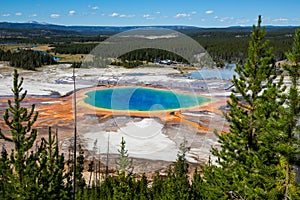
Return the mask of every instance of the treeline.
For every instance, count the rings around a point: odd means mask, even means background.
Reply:
[[[225,62],[244,64],[246,60],[248,53],[248,47],[249,43],[250,35],[249,33],[226,33],[228,34],[220,33],[207,33],[199,35],[191,35],[209,54],[216,63],[218,67],[223,67]],[[140,49],[129,52],[119,57],[121,60],[121,62],[111,63],[117,65],[129,65],[130,62],[139,61],[153,62],[155,59],[160,60],[170,60],[184,63],[188,63],[188,61],[179,55],[175,54],[175,53],[160,49],[148,49]],[[269,40],[270,44],[273,48],[274,55],[274,59],[277,61],[283,60],[287,58],[285,54],[290,48],[293,42],[293,38],[289,35],[280,35],[272,33],[274,35],[264,38]]]
[[[51,50],[52,52],[62,54],[88,54],[100,43],[66,43],[62,44],[54,44],[49,47],[53,47],[55,48]]]
[[[198,35],[191,35],[209,54],[218,67],[223,67],[225,62],[244,64],[248,55],[248,49],[250,34],[244,32],[239,34],[237,33],[229,33],[226,34],[222,33],[209,33]],[[140,61],[153,62],[154,59],[163,60],[169,59],[170,60],[184,63],[188,63],[188,61],[179,55],[165,50],[157,49],[138,49],[120,56],[121,62],[113,64],[120,65],[135,61]],[[274,59],[277,61],[283,60],[287,58],[285,54],[290,48],[293,42],[293,38],[289,35],[285,36],[281,35],[274,35],[274,36],[264,38],[269,40],[270,44],[273,48],[274,55]]]
[[[97,184],[97,182],[90,183],[90,187],[85,187],[80,190],[79,199],[121,199],[127,200],[138,199],[142,200],[161,199],[184,199],[189,200],[205,199],[206,197],[205,188],[200,174],[196,169],[192,177],[189,177],[188,173],[189,169],[189,165],[186,159],[186,154],[189,150],[186,140],[182,143],[181,143],[179,151],[177,155],[177,159],[173,166],[169,168],[167,174],[163,175],[157,173],[150,182],[144,174],[139,177],[132,173],[130,161],[128,157],[127,151],[125,148],[125,142],[122,137],[121,144],[119,159],[117,170],[117,176],[107,176],[101,184]]]
[[[144,64],[143,61],[136,60],[130,61],[126,60],[122,60],[120,61],[115,61],[111,62],[111,65],[117,66],[121,66],[129,69],[130,68],[134,68],[140,66]]]
[[[33,28],[24,28],[26,29],[20,28],[0,28],[0,31],[2,38],[8,39],[12,37],[17,38],[23,38],[19,41],[24,41],[29,39],[26,38],[45,38],[50,37],[52,38],[64,36],[70,36],[70,37],[78,35],[78,32],[74,31],[57,30]]]
[[[93,42],[98,43],[103,41],[109,37],[104,35],[90,36],[74,36],[70,35],[72,36],[68,36],[46,37],[25,37],[27,38],[13,37],[13,36],[5,38],[0,38],[0,45],[1,43],[5,44],[8,43],[25,44],[61,44],[68,43],[66,44],[75,43],[80,43]],[[0,31],[1,33],[1,28]]]
[[[122,66],[126,68],[132,68],[140,66],[144,64],[144,63],[155,62],[159,63],[160,61],[167,60],[171,60],[171,62],[183,63],[187,64],[188,62],[187,60],[176,54],[175,53],[160,49],[144,48],[146,49],[140,49],[132,51],[122,55],[116,60],[111,63],[111,65],[120,66]]]
[[[3,61],[9,61],[12,56],[12,55],[11,51],[5,51],[1,49],[0,50],[0,60]]]
[[[56,64],[56,62],[53,58],[53,57],[49,55],[39,51],[27,50],[21,50],[17,52],[5,51],[0,49],[0,60],[3,61],[9,61],[10,65],[10,66],[24,69],[29,70],[37,70],[35,69],[44,66],[42,65],[47,65]]]
[[[205,48],[216,63],[222,63],[227,62],[238,63],[242,64],[245,63],[248,53],[248,49],[250,34],[246,33],[241,34],[231,34],[227,36],[220,37],[222,36],[213,36],[215,35],[210,36],[210,34],[206,35],[195,35],[193,36],[199,43],[201,45]],[[282,35],[275,37],[265,37],[270,41],[270,45],[274,48],[274,57],[276,61],[287,59],[285,54],[291,47],[293,42],[293,38],[289,35],[287,36]]]
[[[122,62],[129,61],[139,61],[154,62],[154,60],[165,60],[170,59],[168,60],[184,63],[188,63],[188,61],[180,56],[172,52],[160,49],[157,49],[148,48],[144,49],[140,49],[129,52],[119,57],[122,61]]]

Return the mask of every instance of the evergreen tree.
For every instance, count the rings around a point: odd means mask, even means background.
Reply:
[[[152,186],[150,190],[151,194],[151,198],[154,199],[161,199],[162,191],[163,182],[163,178],[158,174],[160,173],[156,173],[156,174],[153,179]]]
[[[8,52],[7,56],[9,56],[8,59],[10,61],[10,65],[13,67],[17,67],[22,68],[28,70],[37,70],[35,69],[44,65],[55,64],[56,64],[56,61],[54,61],[53,57],[43,52],[39,51],[25,50],[21,50],[21,51],[10,54]],[[1,55],[1,51],[0,53]]]
[[[116,200],[129,200],[134,199],[135,191],[134,191],[136,186],[135,185],[136,183],[134,179],[135,179],[135,176],[131,175],[126,175],[125,172],[120,172],[122,173],[119,173],[117,178],[115,187],[113,187],[113,199]]]
[[[258,26],[253,26],[253,30],[249,44],[248,55],[245,65],[237,67],[236,71],[239,76],[233,78],[234,88],[228,102],[231,111],[225,116],[230,124],[230,130],[228,134],[220,136],[221,149],[213,149],[212,152],[217,159],[218,167],[208,167],[205,171],[206,176],[205,179],[209,187],[219,189],[220,198],[226,196],[229,198],[245,199],[255,199],[268,198],[270,193],[276,186],[276,167],[279,163],[280,154],[274,145],[280,137],[280,132],[271,131],[267,128],[274,122],[280,120],[283,107],[284,99],[282,94],[285,89],[283,86],[283,77],[280,78],[278,82],[273,81],[276,79],[274,56],[273,58],[272,49],[268,47],[268,41],[264,40],[265,34],[265,29],[261,27],[261,16],[258,17]],[[272,194],[274,198],[282,198],[281,193]],[[222,179],[221,185],[215,185],[221,181],[216,179]],[[208,174],[214,174],[213,176]]]
[[[3,199],[10,199],[11,195],[11,194],[14,190],[12,189],[14,188],[13,183],[14,183],[12,171],[10,167],[9,161],[8,154],[3,144],[2,148],[0,162],[0,198]]]
[[[185,138],[184,140],[180,145],[179,150],[177,154],[177,159],[174,165],[174,168],[170,167],[168,170],[168,173],[166,178],[162,180],[161,178],[157,177],[155,179],[153,183],[153,189],[152,194],[155,195],[155,200],[158,196],[158,199],[189,199],[190,197],[190,186],[187,174],[189,166],[187,161],[186,158],[186,154],[189,150],[191,148],[187,147],[187,142]],[[161,189],[157,188],[161,186]]]
[[[118,182],[112,177],[110,176],[106,178],[102,184],[101,182],[100,188],[100,192],[99,192],[100,194],[99,195],[100,199],[113,199],[114,197],[114,188],[115,188],[117,184],[116,182]]]
[[[178,196],[177,185],[175,175],[171,167],[169,167],[167,176],[163,181],[160,197],[160,199],[168,200],[177,199],[178,199],[177,196]]]
[[[188,199],[189,197],[189,193],[190,187],[188,178],[187,174],[189,169],[189,165],[186,158],[186,154],[189,152],[190,148],[190,147],[187,146],[187,141],[184,137],[184,141],[180,144],[179,150],[177,154],[177,159],[174,166],[175,182],[174,188],[176,196],[176,199]]]
[[[189,165],[186,159],[186,154],[189,152],[190,148],[191,147],[187,147],[187,141],[184,137],[184,141],[180,144],[179,150],[177,154],[177,159],[175,163],[174,169],[177,176],[184,176],[186,175],[188,171]]]
[[[119,156],[117,163],[117,170],[118,176],[116,180],[116,184],[114,188],[113,189],[113,199],[121,199],[126,200],[133,199],[135,194],[134,192],[135,184],[135,179],[134,181],[135,176],[132,173],[133,170],[132,161],[129,157],[128,151],[126,148],[126,143],[123,137],[122,136],[121,144],[120,142]]]
[[[48,136],[49,136],[48,140],[42,139],[41,149],[42,149],[40,158],[38,161],[38,165],[37,170],[38,168],[37,181],[38,187],[36,192],[39,198],[50,199],[68,199],[71,195],[71,188],[70,184],[65,183],[65,180],[69,179],[71,175],[70,173],[66,173],[64,169],[65,169],[64,155],[59,153],[58,145],[56,142],[55,136],[52,136],[51,128],[49,126]]]
[[[84,166],[84,152],[80,144],[79,147],[79,156],[76,157],[76,178],[75,176],[76,182],[75,180],[76,188],[76,198],[82,199],[84,191],[84,189],[86,185],[85,180],[83,176]],[[70,173],[73,172],[73,168],[74,166],[72,164]]]
[[[127,175],[130,175],[132,173],[133,169],[132,163],[132,159],[129,159],[128,150],[126,150],[126,143],[123,137],[122,138],[120,145],[121,145],[119,151],[118,149],[119,154],[119,158],[117,162],[117,170],[119,174],[123,173]]]
[[[205,197],[204,194],[206,193],[203,180],[201,176],[198,172],[196,168],[193,176],[192,183],[190,191],[190,199],[193,200],[203,199]]]
[[[32,105],[31,111],[24,107],[21,107],[21,103],[24,99],[26,95],[27,91],[22,94],[21,93],[23,89],[22,87],[23,79],[22,77],[20,82],[19,79],[19,75],[15,69],[14,74],[13,86],[12,91],[14,95],[14,100],[13,104],[10,99],[8,102],[9,108],[7,108],[3,117],[6,124],[10,130],[11,137],[6,136],[0,129],[0,139],[3,139],[9,142],[14,142],[14,148],[11,153],[10,160],[13,166],[17,179],[15,186],[18,194],[20,195],[26,192],[28,186],[25,179],[26,161],[26,153],[30,151],[36,139],[37,135],[37,130],[32,128],[33,124],[37,121],[38,113],[33,111],[36,106]],[[33,159],[32,162],[36,162]]]
[[[31,128],[37,119],[38,114],[34,112],[34,104],[30,110],[20,105],[26,96],[26,91],[21,95],[23,79],[19,80],[19,75],[15,69],[13,85],[14,103],[8,100],[9,108],[5,110],[4,120],[10,131],[11,135],[10,137],[0,131],[0,138],[5,140],[14,144],[14,148],[11,153],[9,159],[5,149],[2,150],[2,155],[0,161],[1,168],[0,173],[1,184],[0,191],[1,194],[5,195],[5,199],[68,199],[70,196],[70,184],[68,184],[68,180],[69,174],[64,172],[64,159],[63,155],[59,155],[58,148],[55,138],[51,134],[51,129],[49,129],[49,137],[48,141],[43,138],[41,143],[35,151],[32,150],[34,142],[36,142],[37,130]]]
[[[283,157],[281,160],[281,167],[284,168],[278,171],[280,172],[284,178],[284,181],[281,181],[282,185],[281,185],[284,192],[285,199],[300,198],[300,187],[295,187],[296,179],[296,175],[293,170],[293,165],[297,165],[300,166],[300,161],[299,157],[300,151],[299,147],[300,145],[300,124],[297,122],[300,118],[300,95],[298,87],[299,83],[300,71],[300,29],[297,29],[295,33],[293,46],[292,51],[287,53],[287,57],[290,64],[288,65],[284,65],[284,69],[287,70],[289,77],[291,81],[291,85],[287,94],[286,100],[286,104],[287,108],[285,109],[284,118],[283,124],[285,133],[282,139],[284,143],[279,146],[279,149]]]
[[[270,141],[269,145],[266,145],[267,149],[271,150],[277,155],[278,161],[276,168],[276,186],[269,193],[271,198],[294,199],[300,198],[298,192],[300,188],[296,185],[295,174],[293,170],[293,166],[297,160],[297,154],[299,154],[299,138],[296,137],[299,133],[299,125],[297,125],[297,120],[299,119],[300,107],[300,101],[299,92],[297,88],[297,85],[299,81],[299,64],[300,56],[299,58],[300,46],[299,42],[300,37],[300,33],[296,30],[294,45],[292,51],[286,55],[292,65],[285,65],[284,68],[288,71],[291,82],[291,85],[287,91],[287,93],[282,95],[285,106],[286,107],[280,106],[276,109],[276,112],[269,116],[269,120],[265,124],[265,132],[267,132],[263,139]]]
[[[147,178],[145,174],[143,174],[141,180],[137,181],[135,191],[134,190],[135,194],[135,199],[144,200],[146,200],[150,199],[150,195],[148,187],[148,182]]]

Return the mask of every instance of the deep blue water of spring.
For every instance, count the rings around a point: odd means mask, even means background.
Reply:
[[[87,96],[84,101],[89,104],[96,107],[101,108],[117,110],[123,110],[146,111],[171,110],[181,108],[186,108],[196,106],[209,101],[209,99],[192,93],[187,94],[183,93],[177,93],[172,91],[148,88],[136,87],[122,87],[120,88],[111,88],[91,91],[86,93]]]

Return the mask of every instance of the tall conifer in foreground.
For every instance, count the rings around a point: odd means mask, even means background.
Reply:
[[[33,124],[37,121],[38,113],[33,111],[35,107],[33,104],[31,110],[21,106],[21,102],[23,101],[26,96],[27,90],[21,95],[22,89],[23,77],[19,82],[19,75],[15,69],[14,73],[13,86],[12,91],[14,95],[14,101],[8,100],[9,108],[7,108],[3,117],[6,125],[9,127],[10,131],[11,137],[5,136],[0,130],[0,139],[4,139],[6,141],[14,143],[14,149],[13,149],[10,157],[10,161],[12,165],[15,172],[16,178],[15,186],[18,194],[23,196],[28,186],[27,182],[29,177],[27,174],[29,169],[26,166],[26,164],[31,165],[35,165],[35,158],[31,157],[31,164],[28,163],[29,159],[26,158],[26,154],[30,153],[30,149],[32,148],[37,136],[37,130],[32,128]]]
[[[298,87],[300,83],[300,28],[295,31],[294,41],[292,51],[286,54],[289,62],[289,64],[284,65],[284,68],[288,73],[291,83],[291,85],[288,91],[286,99],[286,103],[284,127],[285,134],[283,139],[285,142],[278,147],[283,157],[281,164],[282,167],[280,172],[284,179],[280,182],[282,190],[283,190],[285,199],[293,199],[297,198],[300,199],[300,186],[296,184],[296,175],[292,167],[300,168],[300,148],[300,126],[299,122],[300,118],[300,95]],[[299,169],[297,173],[300,173]]]
[[[237,66],[236,72],[239,76],[233,78],[234,88],[228,102],[230,109],[230,113],[226,114],[226,118],[230,124],[230,130],[228,134],[220,136],[219,140],[222,149],[213,149],[212,152],[217,159],[217,167],[210,165],[204,170],[205,180],[208,186],[207,190],[220,198],[245,199],[253,199],[270,198],[269,193],[276,185],[276,167],[279,162],[279,155],[274,146],[275,142],[278,137],[277,133],[265,130],[270,120],[276,120],[280,119],[279,111],[282,107],[284,100],[282,93],[284,90],[282,76],[276,83],[275,63],[272,49],[268,47],[268,42],[264,39],[266,34],[265,29],[261,27],[261,16],[258,16],[258,26],[253,26],[253,30],[251,36],[251,41],[249,42],[248,55],[246,62],[243,66]],[[272,194],[274,199],[278,198],[277,194]]]
[[[0,183],[0,194],[2,194],[3,199],[70,199],[71,189],[70,184],[68,184],[69,174],[64,172],[64,156],[58,152],[58,147],[55,138],[51,134],[51,129],[49,129],[49,140],[42,138],[42,141],[35,151],[33,151],[33,145],[36,141],[37,133],[37,129],[32,128],[37,119],[38,115],[34,110],[35,106],[33,104],[30,110],[21,105],[26,96],[26,91],[21,95],[23,79],[19,80],[19,75],[16,69],[14,72],[13,87],[12,91],[14,95],[14,101],[8,101],[9,108],[7,108],[3,117],[6,125],[7,125],[11,134],[4,134],[0,129],[0,138],[12,143],[15,146],[8,158],[5,148],[3,149],[0,161],[1,168],[0,173],[0,180],[3,186]]]

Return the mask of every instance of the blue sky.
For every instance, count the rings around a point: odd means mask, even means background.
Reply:
[[[239,25],[250,25],[255,24],[258,14],[262,15],[264,25],[300,25],[300,0],[202,0],[86,0],[68,0],[64,1],[52,0],[1,0],[0,5],[0,21],[17,22],[24,22],[33,21],[42,22],[65,25],[103,25],[116,26],[139,25],[189,25],[201,27],[223,27]]]

